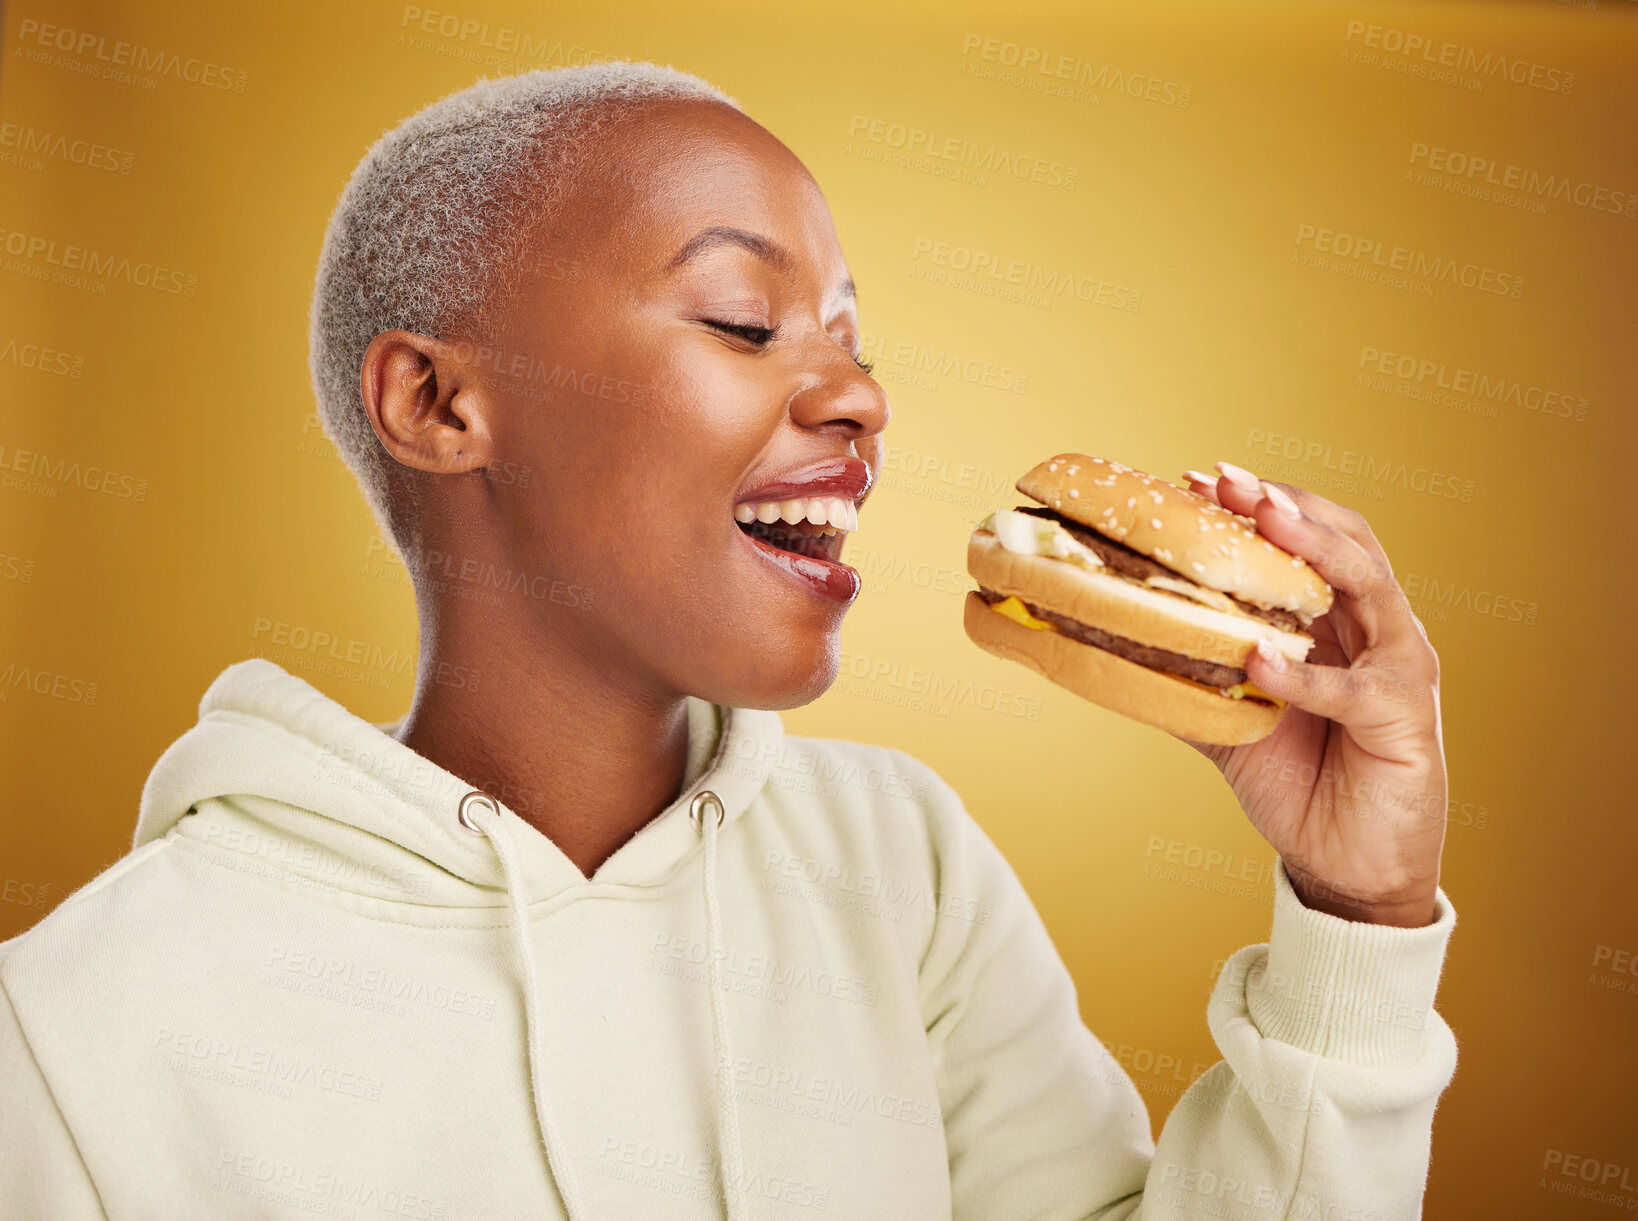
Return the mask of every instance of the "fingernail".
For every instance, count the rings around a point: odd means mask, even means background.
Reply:
[[[1266,664],[1276,670],[1284,670],[1285,656],[1268,639],[1260,639],[1256,645],[1256,651]]]
[[[1301,517],[1301,513],[1297,505],[1284,490],[1275,485],[1265,482],[1260,486],[1279,513],[1294,519]]]
[[[1220,472],[1235,485],[1240,488],[1247,491],[1255,491],[1259,489],[1260,482],[1257,477],[1247,470],[1228,462],[1220,461],[1215,464]]]
[[[1190,481],[1199,482],[1209,485],[1215,484],[1217,476],[1202,473],[1191,469],[1184,472],[1185,478]]]

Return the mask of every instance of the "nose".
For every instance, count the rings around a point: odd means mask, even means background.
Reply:
[[[801,427],[818,432],[837,433],[855,441],[879,435],[886,428],[891,416],[890,404],[882,387],[862,369],[840,345],[827,338],[823,343],[824,350],[816,358],[823,365],[811,373],[803,386],[788,400],[791,420]]]

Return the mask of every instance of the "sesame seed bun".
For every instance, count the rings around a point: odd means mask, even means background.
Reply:
[[[1017,481],[1016,489],[1065,517],[1153,559],[1191,581],[1262,607],[1294,612],[1305,625],[1331,610],[1335,592],[1309,564],[1259,535],[1253,519],[1232,512],[1201,495],[1119,463],[1076,453],[1063,453],[1037,465]]]

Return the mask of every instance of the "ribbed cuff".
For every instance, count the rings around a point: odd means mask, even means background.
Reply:
[[[1250,969],[1246,981],[1247,1010],[1261,1035],[1319,1055],[1370,1067],[1404,1068],[1419,1059],[1427,1033],[1439,1021],[1432,1006],[1456,913],[1442,889],[1437,891],[1434,923],[1421,928],[1405,928],[1352,921],[1305,907],[1293,891],[1281,861],[1276,863],[1274,911],[1267,958]]]

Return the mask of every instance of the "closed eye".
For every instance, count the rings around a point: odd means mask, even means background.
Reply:
[[[714,320],[705,320],[707,325],[724,332],[734,335],[758,346],[764,346],[774,338],[778,331],[778,327],[762,327],[753,325],[735,324]]]
[[[777,325],[771,328],[744,324],[734,324],[723,321],[706,319],[706,324],[717,330],[739,337],[759,347],[766,346],[777,334],[779,329]],[[855,363],[868,375],[873,374],[874,362],[854,356]]]

